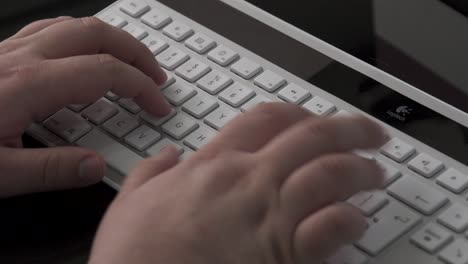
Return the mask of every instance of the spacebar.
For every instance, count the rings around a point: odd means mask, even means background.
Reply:
[[[128,174],[133,167],[143,158],[139,156],[114,140],[96,129],[95,129],[76,142],[76,144],[81,147],[93,150],[100,154],[104,159],[109,167],[116,170],[121,174],[124,175]]]

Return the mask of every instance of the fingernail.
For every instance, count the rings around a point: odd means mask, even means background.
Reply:
[[[156,81],[157,86],[158,85],[162,85],[166,83],[168,79],[168,77],[165,71],[159,66],[158,65],[156,76],[158,77]]]
[[[96,157],[88,157],[80,162],[79,169],[79,177],[85,181],[91,183],[95,183],[101,180],[103,176],[103,168],[102,163],[100,159]]]

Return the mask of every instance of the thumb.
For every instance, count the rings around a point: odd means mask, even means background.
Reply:
[[[29,193],[66,189],[87,186],[99,182],[104,175],[105,165],[104,161],[95,153],[91,151],[79,148],[71,147],[66,147],[62,148],[34,149],[0,149],[0,197],[5,197]]]

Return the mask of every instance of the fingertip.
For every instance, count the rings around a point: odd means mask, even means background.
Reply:
[[[90,154],[81,160],[79,164],[79,178],[86,184],[93,184],[101,181],[104,176],[105,164],[103,160],[99,155],[95,154]]]

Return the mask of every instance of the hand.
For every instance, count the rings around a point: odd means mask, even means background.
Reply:
[[[358,210],[341,202],[359,191],[378,188],[382,185],[383,174],[376,162],[351,154],[353,150],[377,148],[385,142],[386,136],[378,125],[362,117],[324,119],[313,117],[299,107],[286,104],[265,104],[242,116],[226,127],[214,141],[188,159],[178,163],[176,151],[169,148],[164,154],[140,164],[127,179],[120,193],[108,211],[99,229],[90,260],[90,264],[107,263],[224,264],[264,263],[275,264],[301,264],[320,263],[341,246],[359,238],[366,228],[366,221]]]
[[[95,18],[74,19],[69,17],[39,21],[28,26],[14,36],[0,44],[0,197],[25,193],[83,186],[98,182],[103,176],[105,166],[101,158],[94,152],[78,148],[63,148],[30,150],[22,149],[21,135],[32,122],[42,120],[56,111],[70,104],[90,103],[105,95],[107,91],[111,90],[122,97],[133,98],[146,110],[155,115],[166,115],[170,110],[170,106],[160,93],[159,85],[165,82],[167,78],[150,51],[126,32],[108,25]]]

